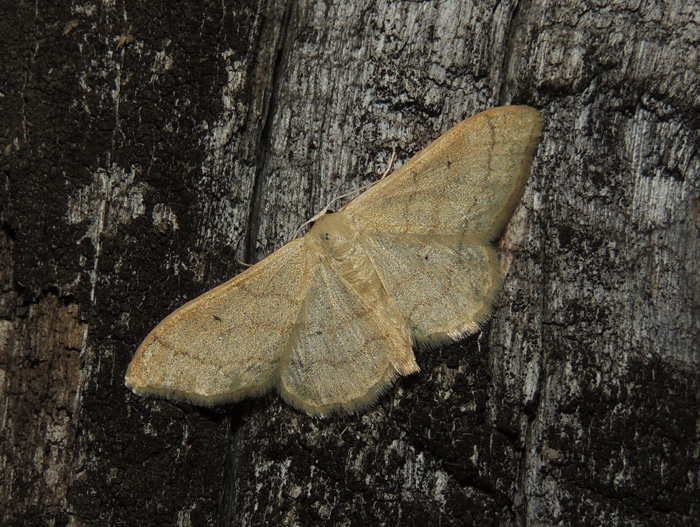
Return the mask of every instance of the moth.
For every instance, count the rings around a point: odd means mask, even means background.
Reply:
[[[138,349],[126,373],[126,385],[139,395],[155,395],[205,405],[223,404],[276,389],[287,403],[314,416],[325,416],[333,412],[353,412],[368,407],[400,377],[419,371],[413,351],[414,345],[432,347],[474,333],[487,318],[500,282],[498,255],[492,245],[523,194],[542,125],[537,111],[521,105],[490,109],[456,125],[397,170],[336,211],[319,216],[304,237],[297,238],[231,280],[180,307],[154,328]]]

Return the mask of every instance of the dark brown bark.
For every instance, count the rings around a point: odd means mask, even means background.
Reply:
[[[0,437],[0,525],[696,525],[700,520],[700,126],[700,35],[697,2],[635,3],[378,3],[250,2],[23,3],[0,6],[0,169],[2,173],[0,225],[0,375],[3,409]],[[451,346],[416,353],[423,372],[400,381],[375,407],[359,415],[315,420],[284,405],[273,395],[213,410],[132,396],[123,385],[124,371],[140,340],[172,309],[239,272],[239,261],[252,261],[276,249],[331,198],[377,178],[385,169],[394,146],[400,163],[459,120],[486,108],[511,103],[528,104],[543,111],[544,131],[524,200],[499,242],[506,279],[492,319],[482,333]]]

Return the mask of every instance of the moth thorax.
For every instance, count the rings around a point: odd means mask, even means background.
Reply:
[[[381,282],[370,260],[363,250],[357,239],[350,219],[344,213],[335,213],[322,216],[314,225],[311,231],[322,247],[325,253],[329,258],[330,265],[360,294],[367,300],[376,304],[383,302]]]

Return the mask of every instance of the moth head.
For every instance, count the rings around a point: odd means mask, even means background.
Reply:
[[[328,213],[323,215],[315,221],[308,235],[319,242],[323,245],[331,249],[345,243],[352,237],[351,232],[350,224],[346,215],[341,212],[336,213]]]

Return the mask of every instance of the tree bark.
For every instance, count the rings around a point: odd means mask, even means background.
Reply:
[[[195,525],[626,525],[697,525],[700,521],[700,79],[700,4],[693,2],[428,2],[145,2],[113,1],[0,5],[1,200],[0,227],[0,387],[4,404],[0,434],[0,525]],[[334,197],[379,178],[396,148],[398,166],[458,121],[487,108],[511,103],[532,105],[543,113],[544,129],[525,196],[499,242],[504,283],[491,320],[478,335],[435,350],[415,350],[422,372],[401,380],[374,407],[358,415],[314,419],[287,406],[274,394],[214,409],[134,396],[123,385],[124,372],[138,344],[164,315],[289,241],[298,227]]]

